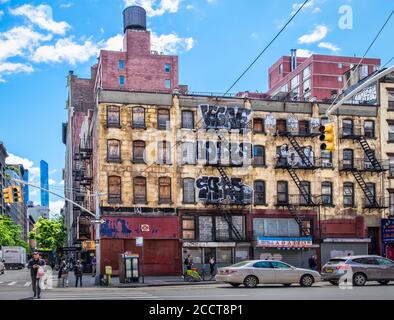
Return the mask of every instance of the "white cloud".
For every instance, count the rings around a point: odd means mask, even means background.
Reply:
[[[316,0],[310,0],[303,8],[304,9],[302,10],[311,9],[313,14],[320,12],[321,12],[321,9],[317,6],[318,4]],[[292,6],[292,10],[291,15],[294,15],[302,5],[304,3],[294,3]]]
[[[30,20],[30,22],[36,25],[42,29],[47,30],[55,34],[64,35],[68,29],[72,28],[68,23],[63,21],[57,22],[53,20],[53,15],[52,8],[47,5],[41,5],[35,6],[28,4],[25,5],[21,6],[14,9],[10,9],[11,14],[17,16],[23,16]]]
[[[55,201],[50,201],[49,206],[50,210],[50,214],[53,215],[60,214],[61,209],[64,207],[64,200],[59,200]]]
[[[34,68],[30,65],[19,63],[4,62],[0,62],[0,82],[5,82],[3,76],[6,75],[14,74],[19,73],[30,73],[34,71]]]
[[[121,51],[123,47],[123,35],[119,34],[118,34],[114,36],[108,39],[108,40],[101,44],[101,49],[112,51]]]
[[[64,3],[66,4],[61,4],[60,7],[66,9],[67,9],[73,6],[75,4],[71,3]]]
[[[322,42],[318,44],[318,45],[319,48],[323,48],[328,49],[334,52],[334,53],[340,51],[340,48],[333,44],[329,42]]]
[[[23,158],[10,153],[9,152],[9,156],[6,159],[6,163],[9,164],[17,165],[20,164],[26,169],[30,169],[33,167],[34,163],[34,162],[26,158]]]
[[[125,6],[136,5],[143,7],[146,11],[148,16],[151,17],[156,16],[160,16],[168,12],[171,13],[176,13],[179,9],[179,7],[181,0],[124,0],[124,2]]]
[[[94,44],[91,40],[87,40],[82,44],[78,44],[73,41],[72,38],[63,38],[65,39],[60,39],[53,45],[48,45],[42,46],[36,49],[34,53],[31,57],[31,60],[35,62],[53,63],[57,63],[66,62],[75,65],[76,63],[80,63],[88,61],[89,59],[98,54],[99,50],[96,44]]]
[[[7,31],[0,34],[0,61],[11,57],[24,55],[27,52],[31,52],[33,48],[43,41],[48,41],[53,37],[50,35],[45,35],[35,32],[31,28],[23,26],[19,27],[15,27]]]
[[[4,11],[1,11],[0,9],[0,18],[4,15]]]
[[[298,43],[303,44],[308,44],[320,41],[325,38],[328,32],[328,28],[326,26],[322,25],[317,25],[314,30],[311,34],[306,34],[302,36],[298,39]]]
[[[303,49],[297,49],[297,57],[302,57],[307,58],[314,54],[315,53],[309,50]]]
[[[55,185],[56,183],[57,182],[53,179],[49,179],[48,182],[49,185]]]
[[[190,51],[195,45],[195,41],[192,37],[186,38],[181,38],[175,33],[171,34],[163,35],[158,36],[156,33],[152,32],[151,35],[152,50],[166,54],[175,54],[186,51]]]

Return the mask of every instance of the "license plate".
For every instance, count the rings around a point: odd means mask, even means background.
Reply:
[[[329,273],[333,273],[333,269],[329,268],[330,269],[326,269],[326,272]]]

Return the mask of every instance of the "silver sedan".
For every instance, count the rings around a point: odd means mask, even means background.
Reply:
[[[235,287],[237,287],[242,284],[249,288],[253,288],[260,284],[282,284],[289,287],[292,284],[299,284],[304,287],[311,287],[313,284],[321,281],[321,277],[318,272],[306,269],[297,268],[280,261],[268,260],[255,260],[253,261],[244,261],[225,268],[219,268],[216,277],[216,281],[228,283]]]

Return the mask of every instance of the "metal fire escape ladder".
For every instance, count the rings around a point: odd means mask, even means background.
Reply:
[[[219,202],[217,205],[222,217],[225,219],[228,224],[230,229],[237,240],[241,241],[243,240],[243,236],[242,235],[237,228],[233,224],[231,215],[229,214],[224,206],[225,205],[223,202]],[[217,166],[217,170],[218,170],[223,182],[228,189],[231,197],[237,198],[237,193],[231,181],[226,172],[222,166]],[[224,141],[223,136],[222,138],[219,134],[217,138],[221,141]]]
[[[287,133],[286,136],[297,153],[302,160],[305,165],[309,168],[313,168],[315,166],[305,154],[304,151],[299,144],[295,137],[290,134],[292,133]]]
[[[371,164],[372,164],[374,169],[380,171],[384,170],[383,169],[381,163],[378,161],[374,152],[371,148],[366,139],[365,136],[361,136],[357,138],[357,139],[362,147]]]
[[[300,232],[302,236],[308,236],[309,234],[309,228],[305,227],[303,224],[302,216],[300,216],[299,212],[295,206],[289,203],[286,206],[288,210],[292,216],[299,226]]]
[[[353,174],[357,182],[361,188],[366,197],[372,207],[377,208],[379,207],[379,204],[378,204],[375,196],[368,187],[360,172],[356,171],[352,171]]]

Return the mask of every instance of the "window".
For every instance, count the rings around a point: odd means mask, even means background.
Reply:
[[[196,239],[195,226],[195,218],[193,217],[184,217],[182,220],[182,227],[183,239],[186,240],[194,240]]]
[[[134,107],[132,110],[132,127],[135,128],[145,128],[145,109],[140,107]]]
[[[217,248],[217,263],[229,265],[230,264],[233,262],[232,255],[232,249],[230,248]]]
[[[388,266],[394,266],[394,263],[390,260],[382,258],[377,258],[377,262],[378,260],[379,265]]]
[[[282,262],[274,261],[271,262],[271,263],[275,269],[288,269],[286,270],[293,269],[290,266]]]
[[[390,111],[394,111],[394,90],[388,90],[388,110]]]
[[[299,86],[299,75],[298,75],[292,79],[291,80],[291,89],[294,89]]]
[[[322,167],[325,168],[331,168],[333,167],[332,158],[332,152],[330,151],[321,151],[321,159]]]
[[[119,128],[120,126],[120,108],[117,106],[108,106],[107,109],[107,126],[108,128],[113,127]]]
[[[146,146],[144,141],[134,141],[133,144],[133,162],[136,163],[145,163],[145,150]]]
[[[108,203],[121,203],[121,177],[115,176],[109,176],[108,179]]]
[[[300,120],[298,126],[299,124],[299,134],[304,135],[306,135],[310,133],[310,124],[308,120]]]
[[[120,86],[124,86],[125,84],[125,77],[124,76],[120,76],[119,79],[119,84]]]
[[[332,183],[330,182],[323,182],[321,187],[322,199],[322,204],[325,205],[331,205],[333,204],[332,193]]]
[[[302,188],[306,191],[306,195],[299,194],[299,203],[302,204],[309,204],[312,202],[311,195],[311,186],[310,182],[306,181],[302,181],[301,184]]]
[[[182,164],[195,164],[196,162],[196,153],[195,144],[192,142],[186,142],[181,144],[181,152],[182,152],[181,156],[181,160]]]
[[[388,154],[389,160],[389,177],[393,178],[394,176],[394,154]]]
[[[212,241],[214,240],[213,235],[214,234],[213,229],[213,218],[210,216],[199,216],[198,219],[198,240],[201,241]]]
[[[311,69],[309,65],[308,67],[306,67],[303,71],[303,77],[304,81],[309,78],[311,74]]]
[[[253,218],[253,229],[256,237],[288,237],[286,238],[299,237],[300,235],[300,228],[297,222],[292,218]],[[311,222],[306,220],[305,220],[305,222]]]
[[[171,202],[171,178],[163,177],[161,178],[159,178],[159,204],[170,204]]]
[[[166,81],[165,79],[165,88],[167,89],[171,89],[171,80],[167,79]]]
[[[344,207],[353,207],[355,206],[354,197],[354,184],[352,183],[344,183],[343,188],[343,195]]]
[[[266,203],[266,196],[265,185],[265,181],[255,181],[254,186],[254,203],[257,205],[265,205]]]
[[[354,167],[354,151],[351,149],[344,149],[343,152],[343,169],[353,169]]]
[[[115,140],[113,139],[107,141],[107,161],[110,162],[117,162],[121,161],[121,145],[119,140]]]
[[[266,261],[259,261],[261,262],[257,262],[253,264],[254,269],[255,268],[262,269],[272,269],[273,267],[271,263],[272,262]]]
[[[389,214],[390,216],[394,216],[394,191],[390,191],[389,194]]]
[[[277,186],[277,204],[287,204],[288,202],[288,182],[286,181],[278,181]]]
[[[125,68],[125,61],[123,60],[119,60],[119,69],[122,70]]]
[[[134,204],[146,204],[147,202],[146,182],[146,178],[142,177],[137,177],[133,179],[134,185]]]
[[[374,169],[374,166],[365,152],[364,153],[364,169],[366,170],[370,170]],[[375,150],[370,149],[370,155],[373,157],[375,157]]]
[[[371,198],[375,199],[376,195],[376,187],[374,183],[367,183],[366,185],[373,197]],[[372,202],[366,197],[365,198],[365,207],[368,208],[373,207],[374,205],[374,203],[370,203]]]
[[[341,69],[343,68],[343,64],[342,63],[338,63],[338,68]]]
[[[253,118],[253,132],[256,133],[264,133],[264,119],[259,118],[255,118],[254,120]]]
[[[166,63],[165,66],[165,71],[166,73],[170,73],[171,71],[171,64]]]
[[[158,127],[156,127],[160,130],[164,130],[167,129],[167,123],[169,127],[170,125],[170,110],[166,109],[159,109],[158,112]]]
[[[342,76],[338,76],[338,82],[343,82],[343,77]]]
[[[368,71],[368,65],[362,65],[359,70],[360,80],[362,80],[367,77],[369,72]]]
[[[225,218],[221,216],[216,216],[215,219],[215,227],[216,241],[225,241],[230,240],[229,229],[229,225]]]
[[[195,202],[195,180],[190,178],[185,178],[187,179],[183,179],[183,203],[188,204],[194,204]]]
[[[192,111],[182,111],[182,125],[181,123],[182,128],[187,129],[194,129],[194,112]]]
[[[254,146],[254,151],[253,155],[254,159],[253,162],[254,166],[265,166],[265,147],[263,146]]]
[[[364,134],[366,138],[375,138],[375,122],[370,120],[366,120],[365,122],[364,120]]]
[[[165,141],[162,141],[158,142],[158,163],[161,164],[171,164],[171,146],[170,142]]]
[[[283,74],[283,64],[280,64],[278,68],[278,74],[281,75]]]
[[[277,132],[280,134],[282,133],[286,133],[287,131],[287,120],[285,119],[278,119],[276,125]]]
[[[312,80],[308,79],[304,81],[303,86],[303,92],[305,93],[310,91],[311,87],[311,81]]]
[[[394,123],[390,122],[392,123],[389,123],[389,142],[392,143],[394,142]]]
[[[353,134],[353,120],[349,119],[345,119],[347,120],[343,120],[343,135],[344,137],[348,136],[352,136]]]

